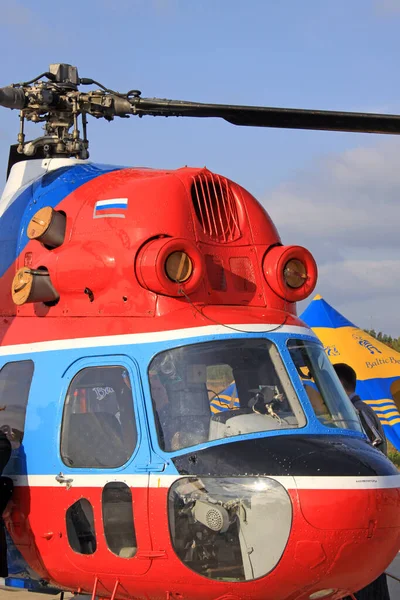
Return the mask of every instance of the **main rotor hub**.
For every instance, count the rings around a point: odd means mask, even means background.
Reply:
[[[16,84],[0,90],[0,104],[9,108],[20,109],[20,130],[18,136],[17,153],[30,159],[39,153],[43,158],[60,157],[73,157],[81,159],[88,159],[87,114],[110,121],[116,116],[127,117],[133,110],[128,96],[105,88],[93,80],[79,77],[77,68],[68,64],[57,63],[50,65],[49,71],[28,82]],[[44,124],[44,135],[32,141],[26,142],[24,130],[25,121]],[[101,89],[84,93],[78,90],[79,85],[91,85],[96,83]],[[130,96],[137,99],[140,95],[140,91]],[[80,117],[82,126],[82,135],[78,125]]]

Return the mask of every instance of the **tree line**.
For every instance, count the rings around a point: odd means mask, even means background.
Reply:
[[[389,335],[383,333],[379,331],[378,333],[373,329],[369,330],[367,329],[364,331],[370,335],[381,342],[398,352],[400,352],[400,337],[396,338]]]

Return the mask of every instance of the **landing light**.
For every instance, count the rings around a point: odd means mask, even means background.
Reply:
[[[302,247],[298,246],[274,246],[267,251],[264,257],[263,264],[263,269],[265,278],[269,286],[278,296],[287,301],[292,302],[297,302],[305,299],[311,294],[315,287],[317,280],[317,267],[314,259],[309,251]]]
[[[170,280],[175,282],[182,283],[188,280],[191,275],[193,271],[193,264],[189,256],[185,252],[181,251],[177,251],[170,254],[167,258],[165,264],[165,270],[167,275]]]
[[[191,294],[203,283],[205,269],[203,257],[195,243],[187,239],[162,236],[148,241],[139,251],[135,261],[135,268],[139,283],[143,287],[155,293],[175,297],[181,297],[182,293]]]
[[[306,266],[301,261],[296,259],[292,259],[285,264],[284,271],[284,279],[287,285],[292,288],[296,289],[302,286],[307,279],[307,273]]]

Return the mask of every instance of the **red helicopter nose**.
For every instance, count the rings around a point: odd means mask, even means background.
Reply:
[[[361,589],[380,575],[397,554],[400,537],[400,476],[375,478],[286,476],[278,480],[266,477],[219,478],[201,477],[185,477],[173,483],[168,495],[170,531],[173,548],[181,562],[193,572],[187,574],[188,581],[197,582],[200,597],[213,599],[226,597],[215,593],[224,580],[224,590],[238,598],[265,599],[266,585],[271,598],[282,600],[337,599]],[[193,571],[209,579],[210,587],[195,577]],[[182,570],[177,563],[176,575]]]
[[[378,577],[387,567],[397,554],[400,544],[400,498],[399,477],[340,477],[334,478],[328,477],[310,478],[295,477],[297,491],[292,496],[293,504],[298,503],[297,521],[293,521],[292,536],[295,540],[294,555],[295,561],[308,574],[313,572],[316,581],[304,594],[292,596],[297,599],[314,598],[312,594],[320,591],[322,595],[315,598],[341,598],[340,592],[357,591]],[[333,590],[336,594],[323,596],[321,590]]]
[[[198,597],[214,600],[230,594],[235,598],[298,600],[338,599],[361,589],[379,576],[396,556],[400,545],[400,475],[383,454],[361,439],[327,436],[291,436],[284,438],[265,438],[234,443],[198,451],[172,459],[182,477],[173,484],[168,493],[170,537],[176,556],[176,574],[184,575],[183,564],[188,578],[199,587]],[[181,593],[191,595],[182,586]]]

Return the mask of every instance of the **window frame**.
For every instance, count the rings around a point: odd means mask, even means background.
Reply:
[[[168,455],[174,454],[175,455],[186,453],[192,448],[197,446],[198,444],[183,447],[176,450],[170,450],[163,448],[158,434],[158,430],[156,422],[156,412],[154,406],[154,402],[151,391],[150,376],[151,366],[156,358],[162,354],[176,350],[213,343],[249,341],[260,341],[270,345],[270,347],[265,349],[275,369],[275,361],[279,360],[285,382],[284,387],[288,386],[290,395],[293,396],[293,404],[288,400],[292,410],[299,423],[298,427],[267,430],[235,435],[206,441],[205,444],[218,444],[241,440],[250,436],[257,437],[268,435],[279,435],[285,432],[299,432],[304,430],[309,424],[309,416],[304,408],[303,399],[299,396],[297,387],[290,372],[291,362],[282,350],[287,350],[286,345],[287,339],[286,336],[280,345],[276,338],[262,335],[257,335],[257,332],[250,332],[246,337],[227,336],[212,338],[205,338],[198,341],[193,341],[187,344],[170,344],[150,356],[146,370],[146,385],[148,390],[149,400],[146,409],[150,411],[152,422],[152,430],[151,435],[154,440],[152,444],[156,451],[164,453]],[[271,355],[271,351],[276,354],[274,359]],[[276,369],[276,373],[278,376],[278,369]]]
[[[66,510],[65,514],[65,518],[66,536],[69,547],[75,554],[82,556],[91,556],[95,555],[98,549],[98,540],[96,532],[95,511],[92,503],[89,499],[85,497],[77,498],[74,503],[69,506]],[[89,523],[93,530],[92,532],[95,544],[95,549],[91,552],[81,552],[72,546],[71,539],[68,522],[72,526],[74,525],[73,520],[68,521],[68,517],[72,508],[76,505],[83,502],[84,501],[89,505],[91,512],[91,518]],[[74,532],[78,541],[79,541],[79,536],[75,528]],[[84,513],[84,509],[81,507],[82,512]],[[89,521],[85,515],[83,516]]]
[[[29,403],[30,398],[34,381],[35,372],[36,368],[35,361],[31,358],[22,358],[10,360],[10,356],[5,356],[4,359],[5,359],[0,366],[0,380],[1,378],[1,373],[6,366],[12,364],[31,363],[32,367],[32,372],[25,404],[24,407],[25,408],[23,418],[23,427],[21,440],[15,441],[11,441],[13,448],[19,448],[23,442],[25,436],[26,422]],[[0,397],[0,407],[2,404],[1,395]]]
[[[311,344],[320,348],[328,363],[332,364],[325,352],[324,347],[319,339],[301,336],[302,337],[290,335],[286,338],[285,346],[285,350],[292,365],[292,383],[296,390],[298,395],[302,398],[301,402],[307,407],[307,412],[310,412],[313,422],[318,424],[318,429],[323,428],[324,432],[333,432],[352,436],[356,435],[360,437],[365,436],[361,423],[353,406],[350,400],[349,401],[351,407],[354,411],[357,418],[349,420],[349,423],[354,421],[360,424],[361,429],[354,429],[351,427],[330,426],[324,423],[319,418],[305,389],[289,348],[290,343],[294,341],[299,341],[306,345]],[[329,412],[332,410],[323,396],[318,385],[314,382],[321,397]]]
[[[103,487],[101,493],[101,519],[104,539],[108,550],[115,556],[124,560],[132,560],[138,552],[139,547],[135,524],[135,509],[132,492],[132,488],[125,481],[108,481]],[[120,552],[125,547],[121,546],[119,553],[116,552],[111,548],[109,536],[109,526],[106,518],[105,517],[105,504],[104,499],[105,493],[112,485],[125,486],[130,495],[130,507],[131,511],[130,515],[132,518],[132,531],[135,544],[136,545],[131,547],[134,548],[134,554],[130,556],[121,556]]]
[[[57,415],[58,433],[57,447],[58,453],[58,458],[63,469],[79,474],[85,471],[92,471],[96,473],[105,472],[119,472],[125,470],[135,459],[143,445],[143,437],[142,424],[144,416],[143,401],[143,396],[140,384],[140,372],[136,361],[127,355],[114,354],[116,355],[107,354],[109,355],[94,355],[79,359],[73,363],[67,368],[62,377],[63,384],[60,396],[59,410]],[[137,436],[136,445],[130,457],[123,465],[116,467],[102,467],[98,468],[85,466],[81,467],[75,467],[64,462],[63,456],[61,451],[65,404],[68,392],[71,384],[76,375],[83,370],[88,368],[105,367],[110,367],[112,366],[125,368],[128,372],[132,388],[133,415],[134,415]]]

